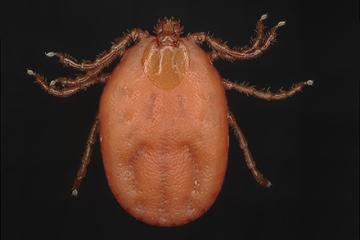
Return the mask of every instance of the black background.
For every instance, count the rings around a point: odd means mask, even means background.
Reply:
[[[359,178],[359,145],[358,124],[359,72],[355,70],[359,61],[359,5],[357,1],[257,1],[212,2],[170,1],[162,3],[150,1],[67,1],[2,1],[1,12],[1,164],[1,239],[359,239],[359,233]],[[150,226],[137,221],[121,209],[112,195],[106,181],[97,143],[90,168],[77,199],[69,197],[69,190],[80,161],[85,142],[96,112],[102,86],[95,86],[75,96],[64,99],[48,96],[25,72],[28,67],[46,75],[48,79],[72,73],[56,62],[43,56],[45,51],[67,52],[79,59],[93,59],[100,52],[110,47],[110,42],[127,30],[137,27],[151,31],[158,18],[164,16],[181,18],[186,32],[208,31],[235,46],[247,45],[258,19],[266,11],[269,15],[267,25],[272,26],[281,20],[287,19],[287,25],[280,29],[278,40],[262,57],[254,60],[233,63],[218,61],[215,65],[223,77],[236,81],[248,81],[261,88],[270,86],[275,89],[308,79],[315,79],[315,84],[289,100],[268,102],[232,92],[228,93],[229,106],[246,135],[255,159],[262,172],[272,180],[273,188],[264,189],[257,185],[244,164],[243,157],[235,138],[231,136],[228,170],[221,193],[212,208],[195,222],[177,228],[162,228]]]

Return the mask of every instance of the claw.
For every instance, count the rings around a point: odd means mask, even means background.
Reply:
[[[57,53],[51,52],[45,52],[45,55],[48,57],[54,57],[56,54]]]
[[[71,194],[74,198],[75,197],[79,194],[78,193],[77,189],[74,189]]]
[[[279,27],[281,27],[285,25],[287,23],[285,21],[281,21],[276,25]]]
[[[27,74],[31,76],[34,76],[35,74],[35,72],[30,69],[27,69]]]
[[[265,20],[268,16],[266,12],[265,14],[262,15],[260,19],[261,21]]]
[[[314,82],[313,80],[309,80],[304,83],[307,85],[311,86],[315,83]]]

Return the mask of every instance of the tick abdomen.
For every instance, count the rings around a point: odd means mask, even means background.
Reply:
[[[120,160],[114,170],[120,175],[112,177],[112,182],[125,183],[128,185],[118,192],[120,200],[125,209],[131,213],[136,217],[152,224],[161,225],[176,225],[180,222],[184,223],[188,222],[202,214],[209,206],[205,205],[203,198],[209,198],[208,193],[205,188],[207,183],[199,173],[205,166],[199,165],[198,158],[192,155],[190,145],[185,145],[169,144],[169,138],[158,141],[158,146],[152,146],[145,143],[136,147],[134,153],[130,155],[126,161]],[[212,194],[217,195],[216,189]]]
[[[195,219],[201,215],[212,205],[222,185],[227,163],[228,130],[226,100],[220,80],[216,71],[212,66],[204,53],[197,53],[195,45],[183,40],[184,46],[191,49],[192,54],[188,56],[190,64],[180,83],[171,89],[165,89],[155,85],[145,72],[142,60],[144,51],[151,44],[157,44],[150,38],[130,49],[114,72],[106,86],[101,100],[100,115],[100,135],[102,139],[101,146],[106,174],[112,191],[121,205],[135,217],[150,224],[165,226],[179,225]]]

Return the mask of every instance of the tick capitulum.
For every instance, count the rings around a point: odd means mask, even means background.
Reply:
[[[222,79],[212,64],[216,60],[245,60],[258,57],[274,42],[278,28],[285,25],[283,20],[266,32],[264,25],[267,15],[262,15],[256,26],[256,36],[249,46],[235,49],[203,32],[189,34],[185,37],[181,37],[183,28],[178,20],[164,18],[159,21],[155,28],[155,37],[140,29],[135,29],[125,34],[113,44],[110,50],[92,62],[80,62],[66,54],[55,52],[45,53],[49,57],[56,57],[64,65],[83,72],[83,74],[73,78],[65,76],[48,82],[40,75],[31,70],[27,71],[47,93],[60,97],[67,97],[98,83],[106,83],[101,99],[99,110],[89,134],[81,164],[72,188],[72,195],[78,195],[80,185],[86,173],[94,143],[99,134],[104,166],[110,187],[120,205],[136,218],[146,223],[161,226],[172,226],[184,224],[196,219],[210,208],[220,190],[226,172],[228,149],[228,127],[232,128],[244,153],[244,158],[247,166],[257,182],[264,187],[270,187],[271,183],[257,168],[245,137],[234,116],[228,109],[224,91],[233,89],[244,94],[266,100],[281,100],[292,96],[306,86],[314,84],[312,80],[296,83],[288,90],[280,90],[275,92],[259,90],[252,86]],[[123,58],[110,74],[103,70],[119,57]],[[212,51],[206,52],[198,46],[206,42]],[[129,44],[135,45],[128,49]]]
[[[164,18],[159,20],[157,25],[155,26],[154,33],[156,34],[157,44],[159,47],[164,46],[169,46],[178,47],[178,43],[180,38],[180,36],[182,33],[183,28],[180,24],[180,22],[173,19],[168,19]]]

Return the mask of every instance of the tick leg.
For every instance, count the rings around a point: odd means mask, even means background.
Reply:
[[[115,41],[110,50],[99,55],[96,60],[92,62],[84,61],[80,62],[75,59],[69,55],[64,53],[50,52],[45,53],[46,56],[51,57],[57,57],[60,63],[64,64],[66,66],[71,67],[78,70],[85,71],[93,69],[100,67],[103,68],[110,64],[116,57],[122,56],[125,51],[127,46],[132,42],[135,42],[149,35],[148,33],[140,29],[133,29],[133,30],[125,34],[121,37]]]
[[[94,80],[93,78],[85,77],[86,75],[85,76],[71,79],[69,78],[59,78],[51,81],[50,84],[51,86],[55,86],[60,85],[58,86],[65,87],[80,86],[86,83],[87,82]],[[96,78],[98,80],[95,82],[106,82],[109,78],[111,74],[109,73],[107,74],[102,74]]]
[[[234,89],[249,96],[249,95],[262,99],[270,101],[271,100],[280,100],[288,98],[301,91],[307,84],[309,86],[313,85],[313,81],[309,80],[302,82],[297,83],[292,86],[289,90],[284,90],[280,89],[279,91],[273,92],[272,92],[268,90],[257,90],[254,86],[250,86],[246,84],[242,83],[234,83],[230,81],[223,79],[223,84],[226,90],[230,90]]]
[[[250,46],[246,48],[243,48],[243,52],[246,53],[248,53],[257,49],[264,40],[265,31],[265,27],[264,23],[267,17],[267,14],[263,14],[256,24],[256,28],[255,33],[256,31],[256,37],[253,39],[252,40]]]
[[[84,75],[73,78],[59,78],[54,80],[47,84],[44,77],[31,70],[26,71],[29,75],[34,76],[36,80],[45,91],[50,94],[55,96],[62,97],[70,96],[98,82],[105,82],[109,75],[105,74],[99,76],[100,72],[112,62],[117,57],[121,56],[125,52],[126,48],[131,41],[134,42],[148,36],[148,33],[139,29],[135,29],[123,35],[123,37],[116,41],[108,52],[100,56],[92,63],[83,62],[79,63],[66,54],[50,52],[45,54],[49,57],[57,56],[62,64],[87,72]],[[61,85],[60,89],[57,85]]]
[[[248,144],[245,137],[237,123],[234,115],[230,112],[228,112],[228,120],[230,125],[233,129],[236,136],[239,142],[240,146],[240,147],[243,151],[245,160],[247,166],[250,170],[255,179],[261,186],[265,187],[269,187],[271,186],[271,182],[265,177],[263,175],[256,167],[256,164],[249,149]]]
[[[97,116],[91,128],[86,144],[85,150],[82,158],[81,165],[77,172],[76,178],[71,189],[73,197],[78,195],[79,188],[81,183],[83,179],[86,175],[87,169],[91,159],[91,156],[94,143],[95,143],[98,132],[98,126],[99,122]]]
[[[199,44],[206,42],[212,48],[212,52],[209,54],[212,61],[213,61],[219,58],[232,61],[235,60],[245,60],[255,58],[259,56],[268,49],[271,44],[275,41],[277,33],[278,28],[285,25],[285,21],[280,21],[276,26],[272,27],[270,31],[265,34],[264,31],[265,27],[264,25],[264,21],[267,17],[267,15],[263,14],[257,24],[256,29],[256,36],[255,38],[248,47],[236,48],[230,48],[226,43],[219,39],[213,37],[203,32],[197,33],[192,33],[187,36],[194,41]]]
[[[30,75],[35,77],[36,81],[45,91],[51,95],[59,97],[67,97],[87,88],[88,87],[97,83],[108,77],[108,74],[105,74],[98,76],[96,72],[87,74],[77,77],[73,79],[67,78],[60,78],[53,80],[48,84],[44,77],[38,74],[33,71],[28,69],[27,72]],[[64,87],[60,88],[54,85],[58,82],[64,83]],[[71,82],[71,84],[68,83]]]

